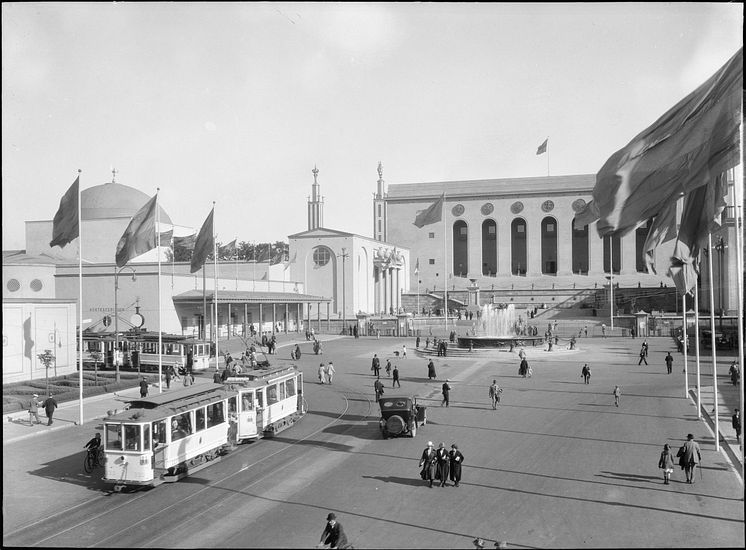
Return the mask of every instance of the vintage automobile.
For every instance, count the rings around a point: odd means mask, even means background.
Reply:
[[[412,437],[416,436],[418,425],[426,425],[426,406],[418,405],[415,397],[403,396],[394,396],[392,397],[381,397],[379,403],[381,410],[381,418],[379,422],[379,426],[383,437],[387,438],[391,436],[400,436],[408,434]]]

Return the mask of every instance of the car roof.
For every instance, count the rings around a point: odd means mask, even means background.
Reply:
[[[414,398],[410,396],[392,396],[390,397],[382,397],[379,399],[379,403],[382,410],[389,409],[394,409],[411,408]]]

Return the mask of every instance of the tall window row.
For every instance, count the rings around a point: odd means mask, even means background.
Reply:
[[[547,216],[540,221],[540,272],[545,275],[556,275],[558,270],[558,223],[555,217]],[[513,219],[510,226],[510,274],[517,276],[526,276],[528,269],[528,226],[525,219],[518,217]],[[497,223],[491,219],[485,219],[481,225],[481,276],[496,277],[498,270],[498,253],[499,247]],[[454,276],[467,277],[471,273],[469,261],[469,228],[465,220],[457,220],[452,227],[452,272]],[[587,275],[590,267],[589,229],[587,225],[581,228],[575,228],[573,219],[571,223],[571,269],[574,274]],[[620,236],[606,236],[603,240],[603,272],[619,274],[623,257]],[[650,223],[646,223],[635,231],[635,240],[636,272],[647,272],[644,247],[649,231]]]

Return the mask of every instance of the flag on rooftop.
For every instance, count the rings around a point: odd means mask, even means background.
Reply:
[[[546,152],[548,143],[548,137],[537,149],[536,155],[540,155]]]
[[[173,238],[173,229],[160,233],[159,238],[159,246],[164,247],[171,247],[171,242]]]
[[[442,217],[442,209],[445,195],[443,193],[431,206],[424,210],[419,211],[413,223],[419,228],[421,228],[427,225],[441,221]]]
[[[49,244],[50,247],[59,246],[62,248],[79,236],[78,202],[79,200],[79,175],[71,186],[63,196],[60,201],[59,207],[54,217],[53,223],[52,238]]]
[[[202,226],[195,241],[194,249],[191,261],[190,273],[194,273],[200,269],[204,264],[209,256],[213,251],[214,247],[213,224],[214,206]]]
[[[123,267],[131,259],[139,256],[152,249],[156,248],[155,214],[157,199],[157,193],[133,216],[118,243],[116,251],[116,263],[117,267]]]
[[[283,249],[279,249],[273,256],[270,262],[271,265],[276,265],[283,262],[285,259],[285,252]]]
[[[291,259],[287,261],[284,269],[287,270],[287,269],[291,264],[296,263],[297,259],[297,251],[296,251]]]
[[[641,222],[659,215],[673,202],[701,186],[711,183],[723,172],[739,163],[739,156],[743,67],[743,52],[742,48],[715,73],[715,74],[610,157],[598,173],[591,203],[587,207],[582,220],[589,224],[598,218],[597,229],[600,236],[611,234],[623,235],[634,229]]]
[[[236,247],[237,239],[235,239],[229,243],[218,248],[218,253],[220,257],[224,257],[231,258],[235,256],[236,252]]]
[[[256,251],[258,247],[255,247],[255,263],[261,263],[265,262],[269,260],[270,256],[269,245],[265,248],[260,248],[257,255]]]

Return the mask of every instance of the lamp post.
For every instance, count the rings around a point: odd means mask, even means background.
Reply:
[[[342,301],[343,305],[342,310],[343,332],[346,327],[346,303],[345,280],[345,259],[349,256],[346,252],[346,248],[342,246],[341,251],[341,256],[343,265],[342,268]]]
[[[724,284],[723,259],[725,249],[728,248],[727,244],[724,238],[721,236],[716,238],[716,243],[714,247],[718,254],[719,284],[719,290],[718,294],[719,308],[720,328],[722,331],[722,326],[724,310],[723,288]]]
[[[131,267],[126,265],[119,269],[115,267],[114,284],[114,313],[115,335],[115,346],[113,354],[113,361],[115,365],[115,381],[120,383],[120,374],[118,358],[119,330],[118,332],[118,281],[119,275],[123,270],[128,269],[132,271],[132,282],[136,281],[136,271]]]

